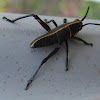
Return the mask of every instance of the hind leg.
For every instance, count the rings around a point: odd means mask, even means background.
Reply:
[[[31,16],[35,18],[42,26],[43,27],[48,31],[52,30],[51,29],[47,24],[36,15],[32,14],[28,15],[21,17],[11,20],[5,17],[2,18],[12,23],[14,23],[14,22],[24,18],[31,17]]]
[[[56,54],[59,49],[60,49],[62,42],[60,42],[56,48],[45,58],[43,59],[40,65],[33,76],[32,77],[28,82],[26,86],[25,90],[28,90],[29,87],[31,83],[32,83],[36,76],[42,65],[47,62],[47,60],[53,56],[55,54]]]

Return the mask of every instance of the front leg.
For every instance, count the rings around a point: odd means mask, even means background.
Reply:
[[[78,37],[72,37],[75,39],[82,42],[87,45],[93,46],[93,44],[92,43],[88,43],[82,39]]]

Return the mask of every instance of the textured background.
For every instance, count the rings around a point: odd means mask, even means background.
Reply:
[[[11,19],[13,19],[24,15],[18,14],[10,14],[0,13],[0,96],[1,100],[33,100],[33,99],[38,100],[43,100],[41,99],[48,100],[62,100],[60,99],[67,100],[65,99],[74,100],[83,100],[87,99],[100,98],[100,26],[94,26],[90,25],[85,27],[79,32],[77,36],[89,42],[91,42],[95,45],[93,47],[84,45],[84,44],[78,41],[73,40],[69,40],[68,42],[69,46],[69,69],[67,73],[65,70],[65,62],[66,58],[65,45],[64,43],[61,48],[56,55],[49,59],[46,64],[43,65],[36,78],[27,92],[24,89],[27,83],[27,82],[35,72],[42,60],[44,58],[54,49],[56,45],[46,47],[37,49],[31,49],[30,47],[30,43],[36,38],[41,35],[47,33],[34,18],[28,18],[21,20],[18,21],[14,24],[8,22],[2,19],[3,15]],[[58,24],[59,25],[63,23],[63,18],[59,17],[41,16],[39,16],[43,19],[47,18],[48,20],[53,19],[55,19]],[[100,20],[85,20],[84,23],[89,22],[91,22],[100,23]],[[70,21],[75,20],[68,17],[68,21]],[[50,24],[51,27],[54,28],[54,24]]]

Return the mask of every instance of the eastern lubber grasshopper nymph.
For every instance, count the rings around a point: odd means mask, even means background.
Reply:
[[[66,72],[68,69],[68,41],[67,43],[68,39],[70,39],[71,38],[82,42],[87,45],[92,46],[94,45],[92,43],[88,43],[82,39],[78,37],[76,37],[77,33],[85,26],[90,24],[93,25],[100,25],[100,24],[94,23],[89,23],[83,24],[82,22],[86,17],[88,13],[90,7],[89,6],[85,15],[81,20],[77,19],[72,22],[67,23],[67,19],[64,19],[64,23],[62,25],[58,26],[56,22],[53,20],[47,21],[45,18],[45,21],[41,20],[37,15],[33,14],[27,15],[22,17],[16,18],[18,19],[11,20],[5,17],[2,18],[4,19],[12,23],[13,23],[18,20],[21,19],[28,17],[32,17],[31,16],[35,18],[42,26],[43,27],[47,30],[47,33],[39,37],[33,41],[30,45],[31,48],[38,48],[47,46],[55,44],[57,44],[57,47],[45,58],[43,60],[33,76],[32,77],[28,82],[25,89],[27,90],[29,86],[32,82],[36,76],[42,65],[47,62],[47,60],[55,54],[60,48],[63,42],[65,42],[66,46]],[[53,22],[53,23],[55,26],[55,28],[51,30],[51,29],[48,24],[48,23],[52,22]]]

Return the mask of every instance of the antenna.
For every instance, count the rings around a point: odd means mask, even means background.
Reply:
[[[89,5],[87,11],[85,15],[81,20],[82,21],[85,19],[88,13],[90,7]]]
[[[90,25],[88,24],[93,25],[100,25],[100,24],[94,23],[87,23],[81,26],[83,26]]]

